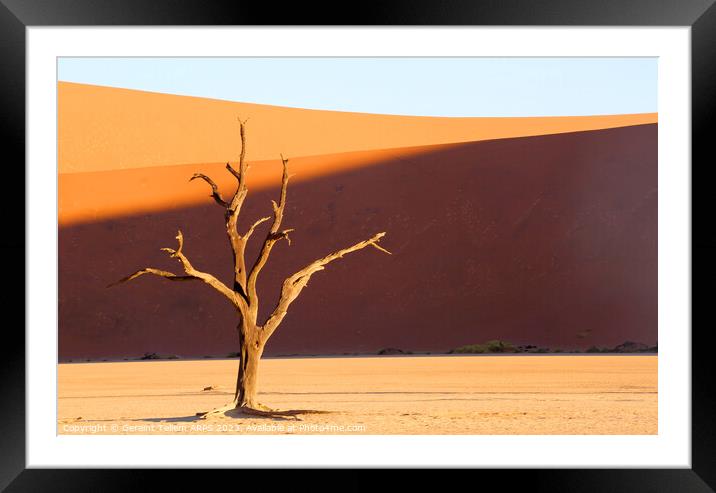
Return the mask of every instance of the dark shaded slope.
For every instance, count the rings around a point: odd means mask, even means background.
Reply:
[[[281,243],[274,251],[261,283],[264,313],[273,308],[281,280],[315,258],[384,230],[389,233],[382,244],[394,253],[391,257],[371,249],[360,251],[316,274],[269,344],[266,354],[373,352],[384,347],[436,351],[495,338],[554,347],[613,346],[629,339],[654,344],[657,338],[657,125],[646,125],[596,131],[438,146],[424,153],[351,172],[324,177],[291,186],[284,226],[296,228],[291,246]],[[202,284],[172,283],[149,276],[108,290],[104,286],[142,266],[180,269],[158,249],[174,245],[178,227],[185,233],[185,251],[196,267],[228,280],[232,266],[220,207],[208,205],[63,228],[59,232],[59,347],[61,359],[107,357],[157,352],[184,355],[224,355],[236,349],[234,310],[215,292]],[[243,212],[244,224],[270,213],[270,201],[278,190],[251,191]]]

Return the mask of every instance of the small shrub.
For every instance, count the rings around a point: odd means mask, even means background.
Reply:
[[[491,340],[486,343],[487,349],[488,347],[488,352],[497,353],[512,353],[516,352],[516,349],[511,343],[499,340]]]
[[[451,353],[464,354],[480,354],[488,352],[487,347],[482,344],[473,344],[471,345],[466,345],[452,350]]]
[[[393,355],[404,354],[406,353],[402,350],[397,348],[386,348],[379,350],[377,354],[380,355]]]
[[[649,347],[645,344],[637,342],[630,341],[626,341],[612,349],[613,352],[620,353],[637,353],[644,352],[648,351]]]
[[[462,346],[454,349],[449,352],[449,354],[455,353],[460,354],[474,354],[497,353],[515,353],[520,351],[514,346],[508,342],[497,340],[492,340],[482,344],[474,344]]]

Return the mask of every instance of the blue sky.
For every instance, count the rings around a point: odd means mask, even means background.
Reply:
[[[58,61],[58,80],[236,101],[305,108],[388,114],[429,116],[566,116],[657,112],[657,58],[264,58],[80,58],[60,57]]]

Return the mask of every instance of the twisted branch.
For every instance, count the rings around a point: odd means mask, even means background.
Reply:
[[[132,280],[145,274],[153,274],[167,279],[173,281],[184,281],[197,280],[198,278],[191,276],[180,276],[170,272],[157,269],[153,268],[147,268],[134,272],[134,273],[115,282],[108,285],[107,288],[113,287],[122,283]]]
[[[239,160],[239,171],[235,170],[229,163],[225,164],[227,169],[238,181],[236,190],[230,204],[227,206],[226,217],[226,229],[233,253],[234,263],[234,290],[247,301],[246,288],[246,280],[245,249],[248,238],[240,236],[237,229],[237,222],[240,211],[248,192],[245,181],[248,166],[245,160],[246,146],[246,134],[245,121],[239,119],[240,129],[241,148]]]
[[[247,242],[249,238],[250,238],[257,226],[270,219],[270,217],[263,217],[255,222],[249,229],[245,235],[243,236],[243,240]]]
[[[181,263],[186,275],[182,276],[166,271],[153,268],[148,268],[142,269],[108,286],[111,287],[137,278],[145,274],[151,274],[159,276],[172,281],[177,281],[200,280],[211,286],[230,300],[233,305],[239,308],[245,308],[243,300],[233,291],[212,275],[207,273],[196,270],[182,251],[183,245],[183,235],[179,230],[177,235],[178,245],[178,249],[164,248],[160,249],[169,253],[171,258],[177,258]]]
[[[226,164],[226,169],[240,181],[241,179],[241,174],[232,167],[228,161]]]
[[[227,208],[229,204],[223,199],[220,193],[216,184],[212,179],[205,175],[200,173],[195,173],[190,179],[189,181],[192,181],[197,178],[202,179],[208,183],[211,187],[212,191],[211,197],[220,205]]]
[[[290,177],[288,173],[288,160],[281,155],[281,159],[283,168],[281,189],[279,203],[272,200],[272,204],[274,213],[274,219],[271,227],[265,239],[258,256],[252,268],[247,281],[247,288],[248,300],[252,310],[252,314],[255,316],[258,309],[258,300],[256,288],[257,279],[260,272],[268,260],[273,246],[280,240],[285,238],[290,243],[288,235],[293,229],[278,231],[281,225],[286,204],[286,199],[288,182]]]
[[[266,341],[284,318],[290,305],[307,285],[312,275],[317,272],[324,269],[327,264],[335,260],[342,258],[346,254],[371,246],[385,253],[391,254],[389,251],[379,246],[378,242],[385,236],[386,232],[381,232],[369,239],[335,252],[313,262],[286,279],[283,284],[280,298],[276,307],[264,325],[262,337]]]

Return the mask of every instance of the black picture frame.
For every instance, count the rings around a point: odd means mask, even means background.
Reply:
[[[19,204],[42,199],[23,187],[25,154],[25,29],[30,26],[193,25],[448,25],[621,26],[691,26],[692,106],[692,262],[700,258],[699,269],[692,274],[692,301],[706,297],[708,290],[696,291],[694,281],[713,279],[716,268],[708,259],[716,252],[716,228],[696,230],[695,219],[709,217],[705,170],[716,161],[707,122],[716,115],[716,7],[713,0],[501,0],[405,1],[346,4],[317,4],[232,1],[112,0],[0,0],[0,97],[3,103],[0,118],[4,167],[2,172],[10,190],[3,197],[3,215],[0,243],[6,292],[2,303],[7,307],[24,305],[25,293],[17,281],[24,278],[19,258],[26,269],[25,218],[16,213]],[[487,479],[499,479],[512,489],[594,492],[617,491],[716,491],[716,425],[712,379],[716,371],[710,341],[711,324],[697,327],[692,322],[692,469],[579,469],[483,470],[471,478],[482,484]],[[133,470],[25,469],[25,339],[17,323],[7,323],[3,329],[2,390],[0,401],[0,489],[11,491],[84,491],[88,490],[119,491],[148,489],[149,481],[161,481],[163,491],[176,482],[186,482],[191,471],[172,471]],[[346,482],[354,489],[373,485],[353,474]],[[226,471],[210,478],[231,481],[236,472]],[[300,475],[293,473],[289,481],[301,483]],[[693,172],[698,169],[699,180],[693,180]]]

